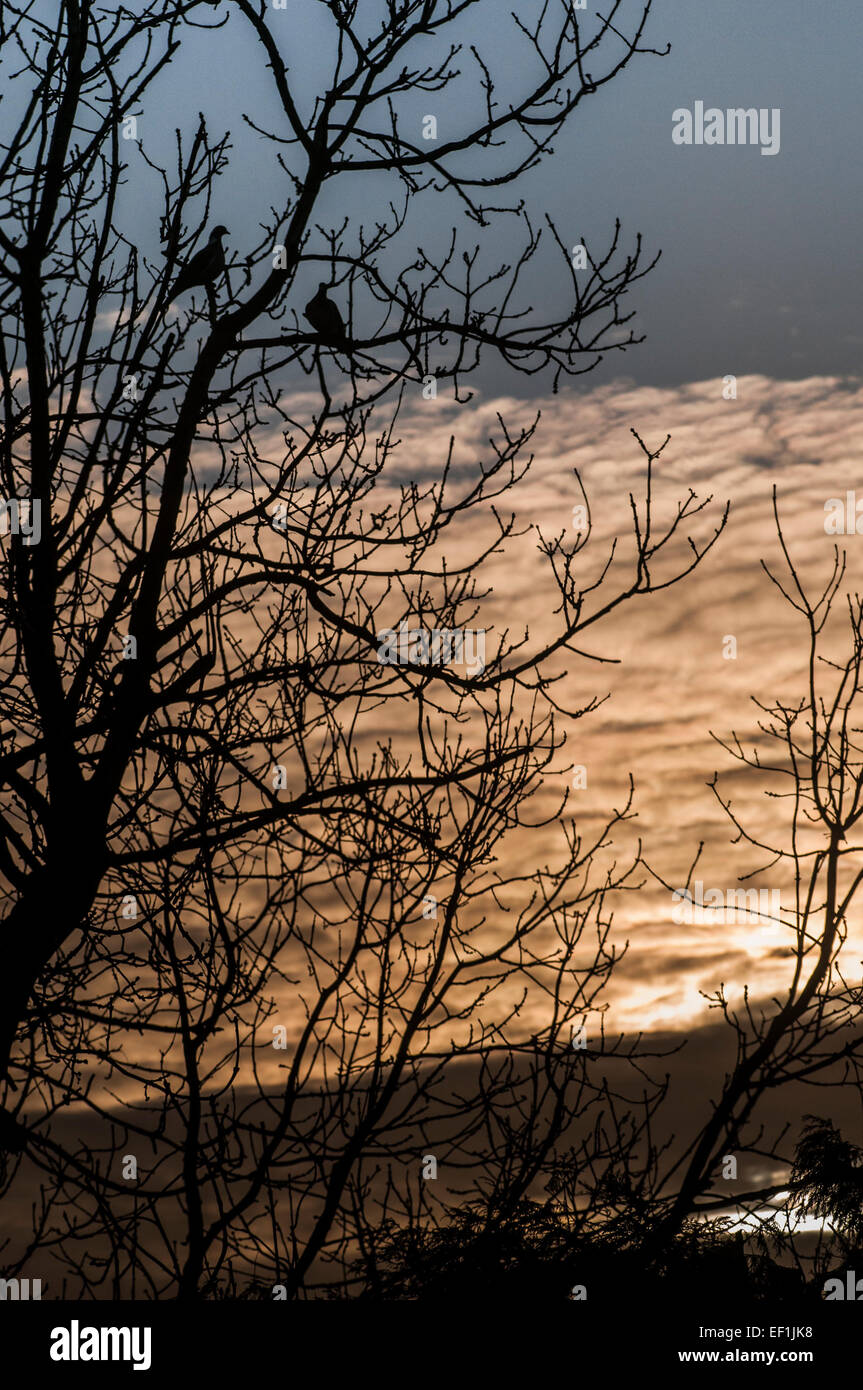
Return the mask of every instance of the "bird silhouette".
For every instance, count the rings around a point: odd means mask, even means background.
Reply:
[[[212,229],[207,244],[193,256],[181,269],[172,288],[169,299],[173,300],[189,289],[199,286],[205,286],[209,291],[218,277],[225,270],[225,254],[221,241],[222,237],[228,235],[228,229],[220,224]]]
[[[340,312],[335,303],[328,297],[327,292],[330,287],[325,282],[321,282],[317,292],[305,307],[304,315],[326,345],[333,347],[343,346],[347,342],[346,328]]]

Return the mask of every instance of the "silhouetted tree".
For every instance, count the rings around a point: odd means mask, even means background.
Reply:
[[[498,857],[562,740],[554,714],[577,719],[595,706],[561,711],[554,692],[567,658],[589,664],[581,637],[623,603],[682,578],[713,543],[724,517],[698,537],[704,503],[689,492],[661,527],[653,515],[652,466],[660,450],[645,446],[645,497],[632,499],[631,570],[579,579],[592,528],[540,542],[559,609],[551,640],[499,633],[485,659],[458,663],[457,635],[484,629],[481,565],[516,532],[499,503],[524,478],[534,426],[500,430],[472,472],[458,466],[452,446],[432,481],[407,481],[397,453],[399,409],[460,385],[487,353],[554,384],[634,342],[622,302],[650,265],[620,250],[619,228],[579,273],[552,223],[541,233],[516,191],[570,117],[642,51],[650,0],[625,34],[619,3],[584,22],[567,3],[530,5],[511,21],[522,61],[507,60],[504,88],[468,26],[499,11],[477,0],[417,0],[360,7],[344,0],[283,12],[239,0],[225,14],[200,0],[147,0],[133,12],[67,0],[0,10],[0,59],[16,67],[16,118],[3,149],[0,231],[1,471],[6,498],[29,499],[41,533],[3,535],[1,863],[4,916],[0,1017],[5,1201],[39,1190],[33,1243],[14,1259],[52,1255],[71,1294],[194,1297],[278,1282],[292,1298],[336,1280],[380,1223],[433,1207],[420,1171],[424,1154],[498,1210],[512,1210],[555,1165],[557,1140],[575,1113],[586,1123],[585,1163],[616,1164],[663,1090],[638,1080],[634,1099],[589,1058],[626,1061],[632,1049],[595,1036],[573,1051],[572,1031],[594,1020],[611,967],[609,893],[630,883],[633,867],[597,868],[596,853],[630,811],[619,806],[593,842],[573,830],[557,867],[507,874]],[[225,41],[255,40],[247,87],[270,101],[248,118],[274,155],[259,241],[243,249],[230,206],[230,137],[178,131],[175,170],[123,135],[183,47],[229,23]],[[163,254],[155,260],[131,243],[122,194],[129,161],[159,195]],[[448,197],[482,235],[472,246],[457,227],[443,250],[406,250],[415,211]],[[562,275],[557,318],[542,320],[525,301],[521,272],[548,246]],[[347,338],[309,331],[298,312],[323,274]],[[386,191],[370,228],[348,212],[355,175],[379,176]],[[294,28],[311,14],[327,31],[296,85]],[[415,93],[448,113],[438,140],[423,140]],[[490,228],[519,223],[522,249],[502,263]],[[382,632],[406,635],[402,662],[382,662]],[[191,277],[182,267],[216,244],[219,264]],[[233,228],[223,274],[219,223],[217,204]],[[179,282],[193,292],[178,317],[166,311]],[[673,540],[692,534],[683,562],[663,562]]]
[[[859,1247],[863,1247],[863,1150],[845,1139],[833,1123],[822,1117],[808,1116],[796,1148],[792,1177],[796,1206],[830,1220],[835,1231]]]
[[[720,1198],[712,1188],[726,1154],[753,1155],[761,1167],[793,1168],[790,1210],[807,1203],[822,1216],[831,1213],[839,1231],[857,1209],[856,1180],[848,1187],[856,1152],[822,1121],[800,1135],[796,1158],[785,1146],[792,1120],[779,1133],[765,1134],[759,1107],[767,1093],[801,1082],[812,1088],[850,1087],[859,1095],[863,1089],[861,1014],[863,991],[842,962],[850,915],[863,883],[863,742],[860,737],[861,681],[863,674],[863,604],[856,593],[842,595],[843,636],[833,608],[842,593],[847,558],[835,548],[831,574],[813,598],[786,546],[774,487],[773,511],[785,569],[776,574],[762,561],[766,574],[800,618],[803,651],[800,698],[755,700],[761,739],[749,750],[737,736],[716,739],[737,763],[759,776],[776,810],[769,840],[747,828],[714,774],[712,787],[735,831],[735,841],[753,847],[781,884],[786,904],[772,922],[788,931],[787,977],[772,999],[757,1006],[746,989],[741,1007],[732,1005],[723,986],[710,998],[733,1031],[736,1047],[735,1063],[725,1076],[708,1119],[670,1163],[656,1162],[646,1188],[655,1207],[656,1223],[646,1248],[655,1253],[696,1213],[716,1213],[733,1204],[776,1235],[775,1212],[764,1213],[765,1203],[789,1189],[786,1181]],[[689,890],[698,860],[697,855],[685,885]]]
[[[729,1231],[727,1221],[686,1221],[648,1272],[644,1263],[645,1214],[636,1207],[623,1210],[598,1230],[555,1202],[523,1201],[505,1215],[469,1204],[453,1211],[438,1226],[390,1227],[378,1232],[373,1259],[363,1261],[368,1283],[360,1296],[369,1299],[439,1301],[537,1302],[543,1306],[574,1302],[601,1309],[627,1303],[657,1303],[676,1312],[689,1305],[724,1307],[730,1298],[801,1303],[815,1300],[796,1270],[784,1267],[767,1255],[748,1253],[743,1233]]]

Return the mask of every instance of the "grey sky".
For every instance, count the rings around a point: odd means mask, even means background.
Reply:
[[[584,385],[621,376],[661,385],[754,371],[782,378],[859,373],[862,341],[858,263],[862,173],[859,152],[859,58],[863,50],[863,8],[849,0],[819,6],[804,0],[732,0],[710,5],[691,0],[657,0],[647,41],[673,47],[668,58],[641,57],[579,112],[545,166],[524,179],[519,191],[537,222],[548,209],[569,241],[584,233],[598,250],[620,216],[626,249],[641,230],[647,250],[663,249],[660,264],[627,300],[648,342],[624,354],[614,354]],[[284,195],[270,152],[238,119],[241,109],[278,125],[279,115],[248,30],[232,19],[220,33],[200,36],[169,68],[141,117],[148,150],[165,153],[177,124],[191,137],[197,110],[206,112],[212,134],[230,128],[237,149],[214,213],[230,227],[232,252],[243,256],[255,237],[257,218]],[[781,150],[774,158],[762,156],[758,147],[683,147],[672,144],[672,111],[699,101],[708,106],[781,108]],[[290,9],[278,18],[296,55],[295,70],[310,91],[320,53],[319,10],[307,0],[290,0]],[[384,200],[385,186],[367,175],[333,190],[326,220],[372,220]],[[557,308],[565,274],[558,253],[548,246],[530,286],[537,310]],[[128,191],[142,243],[154,251],[157,219],[156,185],[133,177]],[[420,233],[425,244],[441,241],[458,215],[447,198],[425,199]],[[483,29],[484,48],[505,72],[513,55],[505,16],[534,7],[501,3],[500,30]],[[541,386],[497,368],[483,372],[483,389],[527,393]],[[419,104],[446,117],[446,101],[428,96]],[[494,256],[507,255],[506,234],[494,233]],[[467,242],[476,240],[477,228],[466,225]]]

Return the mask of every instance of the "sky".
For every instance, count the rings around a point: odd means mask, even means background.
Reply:
[[[641,232],[647,252],[662,251],[660,263],[628,298],[643,345],[612,355],[581,386],[624,378],[637,383],[667,386],[732,372],[790,379],[857,373],[861,359],[859,245],[863,175],[859,152],[859,54],[863,49],[863,10],[849,0],[818,6],[804,0],[731,0],[709,7],[686,0],[656,0],[645,42],[671,51],[667,57],[639,56],[616,79],[580,108],[546,162],[518,185],[533,221],[552,215],[566,242],[585,236],[594,248],[606,243],[619,216],[625,247]],[[280,115],[269,93],[254,40],[225,0],[212,13],[225,26],[185,47],[146,98],[140,116],[141,138],[149,154],[171,156],[176,127],[190,139],[201,110],[213,134],[230,129],[234,150],[213,213],[230,227],[232,253],[243,258],[256,237],[258,220],[284,195],[284,181],[263,141],[242,123],[242,113],[280,130]],[[682,145],[672,142],[673,113],[699,102],[722,109],[739,106],[780,111],[780,145],[776,156],[763,156],[758,146]],[[283,44],[303,101],[310,97],[330,60],[319,6],[311,0],[290,0]],[[394,187],[369,175],[334,187],[325,210],[330,220],[372,221]],[[494,39],[467,29],[465,41],[479,39],[500,78],[502,97],[523,82],[523,55],[504,5]],[[157,250],[156,183],[132,157],[127,206],[133,231],[150,251]],[[565,266],[549,244],[530,279],[531,301],[539,314],[558,307]],[[459,215],[448,198],[434,195],[423,202],[413,244],[443,239]],[[488,392],[531,395],[543,386],[489,362],[477,381]],[[441,97],[424,96],[418,104],[439,117],[443,134],[464,110]],[[516,247],[504,224],[489,233],[488,255],[502,256]],[[477,89],[468,75],[457,99],[468,106]],[[536,9],[532,0],[514,7],[525,19]],[[269,15],[276,30],[281,11]]]
[[[626,525],[627,493],[641,484],[643,466],[629,429],[657,443],[673,434],[657,475],[675,498],[692,486],[733,502],[728,530],[699,573],[610,625],[620,666],[572,674],[576,694],[612,693],[608,705],[572,733],[573,759],[594,769],[578,810],[586,825],[599,818],[632,770],[638,790],[638,824],[665,879],[681,882],[700,839],[707,843],[704,882],[736,886],[730,831],[705,783],[723,763],[713,737],[754,728],[753,694],[765,699],[799,670],[800,643],[760,566],[762,556],[776,553],[769,499],[775,481],[792,516],[791,532],[813,574],[830,558],[832,540],[824,531],[824,502],[855,486],[861,417],[858,234],[863,176],[857,150],[858,55],[863,49],[863,10],[845,0],[817,9],[803,0],[734,0],[709,8],[683,0],[656,0],[645,43],[671,49],[669,57],[641,56],[578,113],[548,161],[518,186],[534,221],[548,211],[567,240],[600,238],[621,217],[624,246],[640,231],[649,253],[662,249],[660,264],[630,295],[647,341],[549,398],[547,382],[489,368],[470,383],[478,392],[470,407],[415,404],[399,421],[411,477],[436,476],[451,432],[467,460],[478,457],[500,411],[511,425],[542,407],[534,471],[516,495],[521,519],[553,532],[564,525],[575,494],[572,467],[582,468],[595,509],[597,551]],[[282,119],[260,75],[260,57],[226,1],[213,9],[218,28],[185,47],[147,98],[139,121],[148,152],[168,156],[177,126],[190,136],[202,110],[213,136],[230,129],[234,146],[230,168],[220,181],[211,217],[229,226],[231,250],[241,257],[257,236],[256,221],[285,195],[270,147],[241,120],[243,110],[264,124]],[[668,892],[650,884],[619,911],[620,940],[631,940],[627,967],[612,990],[614,1021],[625,1028],[688,1028],[705,1023],[704,993],[724,982],[768,993],[780,978],[785,942],[775,929],[724,931],[673,924]],[[676,110],[749,106],[780,112],[778,152],[764,156],[758,146],[680,145],[671,139]],[[300,0],[287,14],[283,43],[307,107],[330,60],[319,4]],[[531,600],[541,582],[527,543],[517,562],[483,571],[497,591],[485,615],[500,626],[542,623]],[[386,184],[368,177],[344,182],[349,194],[325,206],[321,220],[357,222],[379,213]],[[131,173],[125,199],[151,252],[158,244],[153,180]],[[560,307],[559,252],[546,248],[530,284],[538,314]],[[515,48],[504,10],[492,43],[482,36],[503,80],[519,83]],[[422,239],[447,238],[454,209],[444,196],[422,202]],[[432,96],[419,105],[440,115],[442,130],[462,112]],[[764,798],[746,789],[756,826],[764,827]],[[511,852],[529,864],[537,848],[526,836]],[[856,536],[849,541],[849,573],[860,573]],[[740,641],[735,661],[721,655],[728,633]],[[737,400],[723,398],[722,379],[737,376]],[[505,228],[487,254],[507,255]]]
[[[676,585],[631,601],[591,629],[585,647],[606,660],[602,665],[568,656],[549,664],[549,671],[566,673],[555,693],[563,709],[579,708],[594,694],[610,698],[584,719],[559,721],[567,740],[524,818],[531,826],[549,819],[549,829],[517,829],[507,836],[497,864],[507,874],[529,873],[564,852],[560,821],[574,820],[587,841],[602,829],[611,807],[624,804],[630,773],[635,784],[634,821],[613,833],[613,849],[597,863],[625,862],[638,848],[665,884],[682,885],[701,841],[705,843],[697,878],[723,893],[743,887],[778,891],[785,919],[794,903],[789,872],[752,847],[733,844],[736,832],[707,785],[714,773],[753,837],[787,848],[790,842],[776,782],[740,767],[715,739],[758,745],[767,764],[782,764],[782,751],[760,737],[755,700],[796,699],[805,693],[806,623],[783,600],[760,563],[784,573],[771,505],[775,484],[786,543],[805,583],[820,591],[832,570],[834,543],[844,551],[848,567],[842,593],[861,590],[863,535],[836,536],[826,529],[826,503],[853,490],[859,479],[857,441],[863,428],[863,386],[825,376],[789,383],[754,375],[739,379],[737,400],[725,400],[715,380],[668,388],[607,386],[581,396],[564,393],[531,404],[509,397],[447,410],[428,405],[401,416],[398,436],[419,487],[439,476],[441,454],[455,434],[454,478],[467,477],[498,431],[498,413],[511,430],[541,411],[530,474],[504,501],[523,533],[482,567],[482,581],[494,591],[480,609],[489,654],[506,628],[514,639],[529,628],[531,650],[558,631],[553,585],[533,527],[547,537],[571,531],[572,508],[582,500],[572,470],[578,468],[589,496],[594,529],[576,573],[586,583],[600,571],[616,537],[619,551],[603,595],[631,580],[629,494],[643,503],[646,469],[631,428],[653,447],[672,435],[653,476],[656,519],[667,518],[690,488],[708,505],[690,533],[703,544],[731,502],[726,528],[699,568]],[[712,1021],[704,996],[723,984],[738,1004],[745,984],[758,999],[790,982],[792,931],[772,920],[728,924],[675,922],[671,891],[641,872],[641,891],[616,895],[614,941],[630,950],[606,994],[610,1030],[697,1030]],[[445,548],[451,568],[463,563],[482,541],[482,521],[475,515]],[[843,960],[857,979],[863,954],[863,920],[855,907]],[[844,598],[824,635],[827,653],[847,656]],[[366,720],[361,735],[369,757],[378,738],[397,735],[398,711],[388,711],[385,726]],[[690,553],[683,538],[653,577],[664,579]],[[546,1002],[540,997],[535,1018],[525,1009],[522,1025],[540,1024]],[[584,767],[586,787],[572,788],[571,765]]]
[[[848,0],[817,6],[802,0],[732,0],[710,7],[690,0],[656,0],[647,40],[671,55],[640,57],[576,116],[548,162],[518,188],[535,223],[549,213],[568,244],[584,235],[597,246],[621,218],[624,248],[641,232],[648,255],[662,249],[659,265],[630,295],[645,342],[550,398],[545,383],[489,365],[478,376],[472,406],[412,404],[399,421],[403,448],[416,481],[437,476],[451,432],[465,468],[482,452],[499,413],[512,427],[542,408],[534,468],[515,498],[519,520],[553,534],[565,526],[578,496],[572,468],[579,467],[591,497],[595,526],[590,556],[601,556],[626,524],[627,493],[643,490],[643,462],[630,431],[655,444],[672,433],[655,478],[664,507],[693,489],[712,496],[702,535],[732,500],[728,529],[702,567],[682,584],[628,607],[602,630],[598,648],[619,665],[572,665],[562,695],[574,701],[607,691],[611,699],[594,715],[571,726],[560,770],[548,779],[531,819],[540,820],[569,789],[568,811],[589,835],[634,778],[636,817],[614,848],[624,858],[641,840],[645,857],[667,884],[682,884],[700,841],[706,846],[699,875],[706,886],[728,891],[755,869],[755,886],[788,888],[740,845],[706,784],[717,771],[732,789],[736,809],[757,836],[781,835],[781,823],[758,778],[740,773],[713,738],[755,737],[758,712],[751,700],[799,690],[804,648],[799,624],[766,578],[760,560],[778,561],[770,494],[776,483],[793,553],[813,581],[828,574],[834,539],[824,531],[824,503],[858,486],[862,409],[859,247],[863,172],[859,155],[859,56],[863,49],[863,7]],[[722,1075],[716,1019],[708,998],[722,985],[738,1003],[745,984],[763,1001],[788,983],[788,931],[774,924],[727,926],[674,922],[670,891],[645,875],[645,889],[616,903],[614,940],[629,951],[609,986],[607,1026],[692,1044],[676,1067],[680,1117],[708,1104]],[[284,201],[285,187],[267,146],[242,121],[243,111],[262,122],[279,120],[248,34],[225,0],[213,12],[229,22],[185,48],[152,90],[139,114],[140,138],[150,156],[169,159],[176,127],[190,141],[201,110],[214,136],[230,129],[233,161],[219,183],[211,219],[228,225],[230,252],[245,258],[270,207]],[[551,621],[533,535],[490,565],[482,576],[495,590],[482,616],[490,632],[529,625],[537,642]],[[775,157],[757,148],[674,144],[673,113],[696,104],[779,109],[781,142]],[[136,242],[150,255],[158,255],[158,181],[131,149],[122,213]],[[327,58],[315,4],[297,0],[285,38],[306,101]],[[322,215],[334,222],[372,220],[388,196],[381,180],[352,181],[332,196]],[[509,872],[526,872],[563,848],[554,826],[541,834],[518,832],[506,845]],[[567,270],[548,246],[531,276],[531,297],[538,316],[557,309]],[[442,243],[455,217],[449,199],[429,197],[416,235]],[[502,18],[491,45],[502,72],[518,78],[517,53]],[[849,973],[859,980],[863,924],[855,914],[844,953]],[[849,588],[860,587],[862,537],[848,536]],[[505,227],[484,249],[489,258],[513,254]],[[587,788],[573,792],[566,768],[571,761],[587,768]],[[737,399],[722,396],[724,375],[737,376]],[[279,1003],[287,1020],[298,1016],[287,988]],[[723,653],[730,635],[738,647],[732,660]]]
[[[762,558],[779,573],[780,558],[772,515],[772,488],[776,484],[786,540],[804,581],[814,587],[829,576],[835,540],[843,548],[849,569],[842,593],[863,589],[863,534],[836,538],[825,529],[825,503],[858,486],[863,385],[824,375],[797,381],[741,376],[736,400],[724,399],[716,379],[670,387],[607,385],[528,402],[499,396],[461,407],[439,403],[404,411],[398,431],[419,485],[439,476],[441,453],[456,433],[453,486],[468,478],[501,414],[512,428],[541,411],[531,472],[511,498],[519,524],[553,536],[566,526],[580,496],[572,470],[578,467],[590,498],[595,530],[585,556],[585,579],[602,565],[614,536],[624,537],[627,495],[644,496],[644,461],[629,431],[634,427],[652,447],[672,434],[655,475],[655,502],[662,516],[691,488],[709,503],[695,534],[705,539],[730,498],[728,527],[701,567],[681,583],[627,606],[592,634],[592,650],[615,662],[601,667],[569,658],[558,699],[565,708],[606,692],[609,701],[588,717],[560,725],[568,740],[525,819],[551,822],[545,829],[517,829],[508,836],[498,866],[510,876],[530,872],[564,851],[555,809],[569,791],[564,817],[573,817],[587,840],[605,822],[610,805],[621,805],[632,773],[636,819],[618,833],[602,863],[632,855],[640,838],[644,857],[668,885],[682,884],[700,841],[705,845],[699,875],[706,888],[733,889],[755,868],[754,886],[779,889],[786,912],[792,901],[787,878],[748,847],[732,845],[734,831],[706,785],[716,771],[741,820],[756,837],[782,844],[782,821],[770,781],[738,769],[712,736],[749,745],[758,737],[756,699],[799,696],[805,676],[805,630],[763,572]],[[627,950],[603,995],[605,1037],[644,1035],[652,1075],[670,1074],[670,1098],[661,1113],[660,1132],[683,1145],[707,1117],[733,1056],[734,1039],[707,998],[723,984],[732,1007],[740,1007],[747,984],[755,1010],[788,987],[792,932],[773,923],[674,923],[670,891],[642,873],[643,889],[614,898],[613,945]],[[482,609],[491,651],[500,629],[528,627],[535,644],[551,631],[553,593],[530,531],[482,570],[494,593]],[[849,1136],[859,1124],[859,1096],[852,1085],[824,1091],[799,1083],[766,1094],[758,1115],[772,1137],[791,1121],[790,1147],[804,1113],[828,1114]],[[304,1019],[295,999],[298,962],[288,960],[273,990],[276,1011],[268,1022],[284,1022],[291,1046]],[[411,735],[410,715],[400,731],[397,711],[388,707],[382,727],[367,719],[358,735],[359,756],[369,758],[378,739]],[[863,916],[854,908],[842,960],[846,981],[859,981],[863,967]],[[784,1177],[775,1165],[749,1154],[729,1191],[751,1190]],[[476,517],[446,549],[454,567],[483,542]],[[279,1083],[282,1054],[263,1049],[258,1072],[264,1082]],[[519,1019],[525,1034],[544,1022],[543,999],[529,1000]],[[587,786],[573,792],[568,768],[573,762],[586,768]],[[30,1206],[22,1205],[9,1233],[26,1237]],[[66,1122],[77,1137],[91,1131],[91,1122],[77,1114]],[[623,542],[612,585],[626,576],[627,548]],[[736,657],[724,656],[730,634],[736,638]],[[843,646],[841,602],[834,639]],[[123,1079],[112,1080],[113,1095],[125,1095]],[[594,1041],[597,1017],[588,1026],[588,1042]]]

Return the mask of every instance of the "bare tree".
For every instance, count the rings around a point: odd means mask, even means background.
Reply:
[[[500,430],[474,474],[455,467],[453,445],[430,483],[405,482],[397,462],[398,422],[407,391],[460,386],[486,353],[556,383],[635,341],[620,303],[644,272],[640,246],[622,256],[618,229],[580,279],[558,234],[499,197],[547,153],[566,120],[642,51],[650,1],[625,36],[617,4],[585,34],[568,4],[540,4],[514,24],[529,74],[497,96],[492,63],[458,37],[480,0],[408,0],[361,21],[357,3],[314,7],[328,23],[327,77],[308,103],[293,81],[284,16],[239,0],[229,23],[248,26],[283,117],[266,132],[288,192],[243,260],[184,276],[230,167],[230,137],[178,133],[175,172],[139,152],[161,189],[164,257],[154,264],[131,244],[118,209],[125,172],[120,126],[198,29],[226,23],[202,0],[158,0],[134,14],[63,0],[49,23],[39,5],[3,5],[0,56],[19,65],[20,122],[4,146],[0,281],[3,488],[40,518],[39,538],[17,525],[4,541],[2,813],[0,839],[6,949],[0,991],[6,1201],[36,1178],[41,1206],[30,1254],[51,1251],[74,1293],[193,1297],[274,1282],[296,1297],[338,1279],[375,1224],[429,1206],[417,1167],[430,1149],[492,1203],[511,1206],[556,1162],[555,1145],[573,1111],[613,1110],[613,1086],[591,1077],[570,1033],[591,1017],[613,964],[607,896],[630,882],[632,866],[602,871],[594,861],[630,805],[613,810],[597,841],[572,833],[562,865],[508,877],[494,862],[561,743],[554,715],[581,718],[554,698],[567,658],[590,663],[580,637],[623,603],[683,578],[716,540],[724,516],[698,535],[704,503],[690,493],[660,528],[653,517],[651,448],[643,499],[633,498],[632,570],[578,580],[590,532],[539,540],[558,601],[558,631],[549,643],[506,632],[465,664],[465,633],[483,632],[481,565],[516,535],[498,503],[525,475],[535,426]],[[411,207],[446,194],[482,229],[519,219],[524,243],[512,265],[496,263],[490,236],[468,249],[456,228],[445,252],[403,251]],[[425,146],[408,100],[417,91],[451,95],[479,73],[482,111],[460,117],[458,132]],[[349,216],[326,228],[327,190],[361,172],[395,181],[386,212],[368,229]],[[569,301],[556,321],[538,321],[520,290],[523,270],[547,246],[562,259]],[[323,271],[346,338],[307,328],[298,308]],[[601,1166],[628,1141],[597,1124],[589,1156]],[[169,318],[177,274],[207,306]],[[664,563],[676,536],[691,535],[684,561]],[[307,376],[316,402],[276,385]],[[540,999],[544,1024],[521,1021]]]
[[[774,487],[773,510],[785,568],[777,574],[762,560],[764,571],[799,618],[805,651],[799,699],[757,700],[759,738],[750,748],[736,736],[716,740],[736,762],[761,778],[765,794],[775,805],[775,830],[768,840],[746,826],[715,774],[711,786],[734,830],[734,842],[750,846],[760,858],[747,877],[769,870],[790,902],[771,919],[788,933],[787,981],[774,998],[756,1005],[746,990],[742,1006],[732,1005],[722,987],[710,998],[735,1035],[735,1063],[724,1079],[709,1118],[665,1171],[654,1167],[656,1217],[648,1247],[661,1250],[692,1216],[739,1206],[775,1236],[783,1233],[763,1211],[766,1201],[789,1191],[791,1212],[811,1201],[805,1142],[795,1162],[791,1119],[779,1133],[766,1134],[759,1110],[767,1093],[802,1082],[817,1094],[848,1085],[861,1094],[863,1035],[860,1025],[863,991],[842,960],[851,911],[863,884],[863,843],[858,829],[863,811],[863,745],[859,736],[863,645],[863,605],[858,594],[843,591],[847,558],[837,548],[828,582],[812,597],[786,544]],[[722,1198],[711,1190],[727,1153],[756,1155],[761,1165],[789,1168],[789,1180]],[[844,609],[844,642],[835,608],[838,601]],[[689,890],[698,860],[697,855],[685,887]]]

